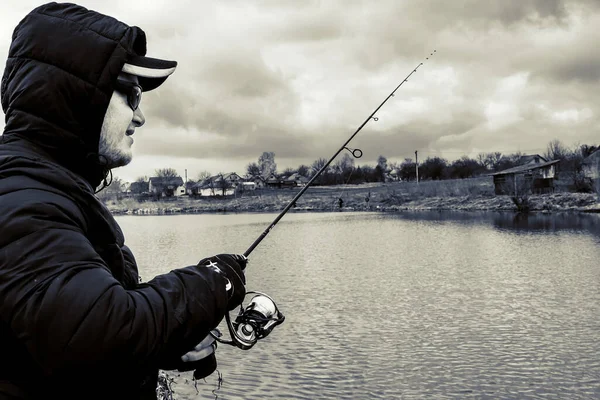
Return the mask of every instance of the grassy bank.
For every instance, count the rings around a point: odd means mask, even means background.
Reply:
[[[489,177],[468,179],[426,182],[408,182],[378,183],[358,185],[343,185],[323,187],[310,187],[296,203],[290,212],[359,211],[447,210],[488,210],[517,211],[517,207],[510,196],[494,196],[494,187]],[[131,198],[106,201],[107,207],[115,214],[160,214],[224,212],[279,212],[290,202],[300,189],[293,189],[264,189],[246,193],[233,197],[175,198],[170,200],[139,202]],[[552,194],[528,196],[527,200],[530,211],[600,211],[600,205],[597,194],[558,191]]]

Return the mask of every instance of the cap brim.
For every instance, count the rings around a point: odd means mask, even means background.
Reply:
[[[177,61],[164,60],[141,56],[129,56],[122,69],[123,72],[137,76],[141,87],[144,92],[152,90],[161,85],[175,70],[177,65]]]

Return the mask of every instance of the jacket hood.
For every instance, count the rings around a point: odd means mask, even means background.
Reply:
[[[109,171],[98,159],[99,136],[104,118],[114,87],[115,82],[128,57],[144,56],[146,52],[146,35],[140,28],[128,25],[110,17],[74,4],[52,2],[34,9],[15,28],[0,89],[2,107],[5,114],[5,126],[2,141],[6,143],[20,142],[37,149],[57,163],[86,179],[93,187],[97,187]]]

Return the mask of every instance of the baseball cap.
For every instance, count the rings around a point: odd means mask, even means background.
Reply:
[[[139,84],[144,92],[152,90],[161,85],[175,70],[177,65],[177,61],[166,60],[130,54],[127,58],[122,68],[122,71],[134,75],[138,77]]]

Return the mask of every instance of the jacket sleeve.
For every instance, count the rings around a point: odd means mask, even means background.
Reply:
[[[224,277],[211,269],[192,266],[173,270],[127,291],[111,274],[108,267],[94,249],[81,228],[82,216],[71,202],[62,196],[44,193],[44,202],[25,200],[21,195],[3,195],[3,233],[0,239],[0,317],[7,322],[14,333],[26,346],[33,359],[48,373],[58,369],[117,362],[129,365],[158,365],[176,355],[182,354],[205,337],[224,318],[227,302]]]

